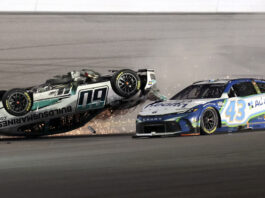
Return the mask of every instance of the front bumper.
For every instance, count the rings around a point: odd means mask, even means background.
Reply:
[[[183,132],[179,131],[177,132],[168,132],[162,133],[158,132],[144,133],[137,133],[132,137],[154,137],[169,136],[177,136],[181,134]]]
[[[173,114],[157,115],[153,116],[153,115],[144,116],[138,115],[136,122],[136,135],[134,135],[140,137],[147,136],[165,136],[178,135],[187,134],[198,133],[200,124],[198,121],[198,117],[197,113],[199,112],[195,112],[193,113]]]
[[[136,128],[136,132],[139,134],[145,134],[145,133],[149,134],[153,132],[160,133],[172,132],[181,131],[180,124],[174,121],[169,121],[167,122],[149,122],[137,123]]]
[[[162,121],[160,122],[145,122],[137,123],[136,126],[136,132],[135,136],[139,137],[162,136],[171,136],[190,133],[193,133],[197,131],[195,127],[194,129],[189,122],[190,121],[183,121],[179,122],[173,121]]]

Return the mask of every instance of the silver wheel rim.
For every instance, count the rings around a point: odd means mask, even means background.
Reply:
[[[206,110],[208,111],[204,112],[203,119],[203,124],[204,128],[208,130],[209,131],[215,130],[214,129],[216,126],[216,114],[212,111],[214,110]]]
[[[118,86],[121,91],[127,94],[133,93],[137,88],[137,81],[136,77],[132,74],[128,73],[125,73],[121,75],[117,81]]]
[[[17,92],[12,94],[11,94],[8,99],[8,103],[10,107],[11,110],[16,113],[23,113],[26,109],[29,103],[27,97],[22,93]]]

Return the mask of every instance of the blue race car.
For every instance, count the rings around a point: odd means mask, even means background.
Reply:
[[[158,101],[150,104],[144,107],[137,117],[136,126],[136,137],[149,136],[180,135],[190,135],[211,134],[219,132],[233,132],[248,129],[265,129],[265,80],[246,78],[243,79],[213,80],[196,82],[178,93],[169,100],[165,101]]]

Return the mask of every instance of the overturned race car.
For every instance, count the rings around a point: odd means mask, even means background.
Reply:
[[[156,84],[155,74],[153,70],[143,69],[136,72],[128,69],[114,71],[109,75],[102,76],[98,73],[91,70],[84,69],[80,71],[73,71],[61,76],[57,76],[48,80],[44,84],[24,89],[18,88],[7,91],[0,91],[0,134],[11,136],[39,136],[66,132],[83,126],[93,118],[106,109],[127,109],[135,106],[146,100],[148,95]]]
[[[169,100],[165,101],[158,101],[145,106],[138,116],[136,123],[136,135],[133,137],[176,135],[192,135],[211,134],[219,132],[232,132],[249,129],[265,129],[265,80],[245,78],[245,79],[216,80],[202,81],[194,83],[178,93]]]

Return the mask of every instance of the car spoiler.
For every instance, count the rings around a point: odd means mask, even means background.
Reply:
[[[154,69],[139,69],[138,72],[149,72],[147,71],[151,72],[154,72]]]
[[[142,73],[143,72],[149,72],[147,71],[151,72],[154,72],[154,69],[140,69],[136,72]],[[108,70],[109,72],[114,73],[120,70]]]

